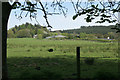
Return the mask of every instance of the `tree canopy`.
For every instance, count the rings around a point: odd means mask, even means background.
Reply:
[[[12,8],[13,9],[17,9],[18,7],[21,11],[20,15],[18,17],[20,20],[24,15],[21,14],[24,12],[26,12],[25,18],[26,16],[27,18],[28,14],[31,19],[33,18],[36,19],[37,12],[38,10],[42,11],[44,15],[43,16],[45,19],[48,27],[52,27],[49,22],[48,18],[47,17],[48,15],[52,15],[56,14],[58,15],[63,14],[65,17],[68,11],[68,9],[62,4],[68,1],[70,1],[75,11],[75,15],[73,15],[73,20],[74,20],[78,17],[82,15],[86,15],[85,19],[87,23],[88,22],[92,22],[94,19],[98,18],[97,19],[96,23],[102,23],[107,22],[112,23],[116,23],[120,22],[117,14],[120,12],[120,1],[114,1],[110,0],[102,1],[95,1],[87,0],[89,1],[75,0],[77,1],[69,0],[52,0],[49,5],[49,2],[44,2],[45,4],[40,0],[36,0],[32,1],[28,0],[24,0],[24,2],[23,3],[18,0],[15,0],[14,2],[11,0],[10,1]],[[114,28],[112,29],[116,29],[118,33],[120,30],[117,26]],[[48,8],[52,8],[54,9],[53,12],[48,10],[50,9]],[[17,14],[16,15],[17,17]]]
[[[116,26],[114,25],[110,25],[108,26],[81,26],[81,28],[76,29],[72,29],[60,31],[62,32],[65,33],[63,32],[69,33],[73,33],[74,32],[78,34],[82,33],[93,34],[98,34],[96,33],[101,34],[107,34],[109,32],[116,32],[116,30],[110,29]]]
[[[36,24],[32,25],[32,24],[27,22],[26,24],[18,25],[20,26],[14,25],[16,26],[8,30],[8,34],[7,32],[8,38],[32,38],[34,35],[39,34],[40,34],[44,37],[50,36],[48,34],[50,31],[44,26],[43,26]]]

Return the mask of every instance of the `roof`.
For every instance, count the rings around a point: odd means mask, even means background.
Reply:
[[[67,36],[59,35],[54,36],[57,37],[65,37]]]
[[[63,38],[67,36],[59,35],[55,35],[57,36],[52,36],[46,37],[46,39],[53,38],[58,38],[56,37]]]

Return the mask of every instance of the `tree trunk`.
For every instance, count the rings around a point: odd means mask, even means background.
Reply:
[[[7,66],[7,25],[10,13],[12,8],[10,4],[8,3],[10,2],[2,2],[2,80],[7,80],[8,79]]]
[[[2,21],[0,21],[0,80],[2,79]],[[2,20],[2,2],[0,0],[0,20]]]

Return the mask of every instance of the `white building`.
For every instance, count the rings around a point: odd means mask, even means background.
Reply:
[[[37,34],[32,37],[34,38],[38,37],[37,36]]]
[[[67,36],[59,35],[55,35],[57,36],[52,36],[46,37],[46,39],[53,38],[65,38]]]
[[[111,37],[107,37],[108,41],[110,38]]]

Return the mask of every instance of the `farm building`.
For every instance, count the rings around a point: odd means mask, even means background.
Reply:
[[[37,36],[37,34],[32,37],[34,38],[38,37]]]
[[[61,35],[58,35],[54,36],[50,36],[46,37],[46,39],[53,38],[65,38],[66,36]]]

